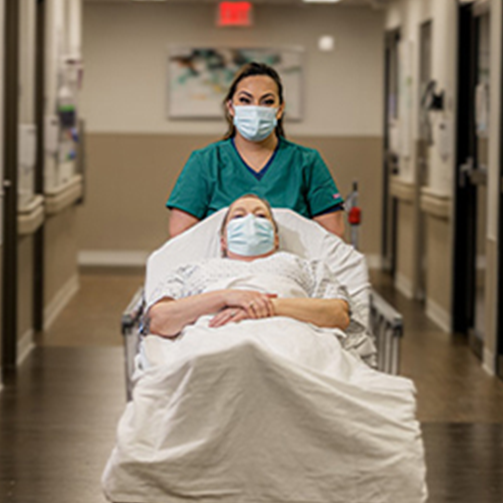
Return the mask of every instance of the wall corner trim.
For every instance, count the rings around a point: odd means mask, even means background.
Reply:
[[[450,220],[452,213],[452,198],[448,195],[437,193],[426,187],[421,188],[420,201],[420,207],[422,211],[430,216],[440,218],[438,219]]]
[[[491,376],[496,376],[496,360],[495,356],[492,351],[485,347],[484,346],[482,357],[482,366],[483,370]]]
[[[79,278],[77,273],[70,278],[56,294],[50,302],[44,307],[44,330],[49,329],[59,315],[79,289]]]
[[[36,195],[30,204],[24,208],[20,208],[18,211],[18,235],[26,235],[33,234],[42,224],[44,220],[44,198],[40,195]]]
[[[35,346],[34,339],[34,332],[33,328],[29,328],[17,342],[17,366],[20,366],[30,353]]]
[[[414,299],[414,291],[412,281],[407,277],[398,271],[395,276],[395,282],[394,280],[395,287],[398,291],[408,299]]]
[[[426,298],[426,313],[427,317],[441,328],[443,332],[448,333],[452,333],[452,318],[449,312],[437,303],[430,298]]]
[[[82,195],[83,191],[83,183],[81,175],[74,175],[74,177],[66,184],[51,191],[46,191],[45,195],[46,199],[46,214],[51,215],[61,212],[62,210],[76,202]]]
[[[403,202],[407,202],[412,203],[415,199],[416,189],[416,185],[408,181],[403,181],[400,177],[396,176],[392,176],[390,182],[390,194]]]
[[[78,265],[86,267],[92,266],[95,267],[145,267],[148,258],[152,251],[140,250],[81,250],[78,254]]]

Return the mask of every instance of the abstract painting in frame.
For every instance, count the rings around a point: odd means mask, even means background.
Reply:
[[[173,47],[169,49],[168,66],[168,118],[173,119],[219,119],[223,117],[222,101],[237,71],[246,63],[254,61],[271,65],[279,74],[283,83],[286,108],[285,120],[302,120],[302,48],[227,48]]]

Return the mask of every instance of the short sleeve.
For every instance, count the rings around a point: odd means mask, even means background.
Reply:
[[[317,151],[312,151],[312,160],[309,167],[309,173],[307,183],[307,192],[306,197],[309,208],[310,216],[313,217],[326,212],[331,209],[343,203],[344,201],[325,163]]]
[[[185,296],[185,290],[187,266],[182,266],[166,275],[159,283],[146,300],[147,310],[160,300],[167,297],[177,300]]]
[[[367,320],[365,316],[366,310],[350,295],[345,286],[339,283],[328,267],[323,261],[317,260],[310,263],[313,290],[310,296],[315,298],[336,299],[341,299],[347,301],[349,308],[350,322],[348,327],[344,330],[345,336],[343,347],[350,349],[358,348],[358,353],[362,356],[363,354],[371,356],[375,354],[375,347],[367,327]]]
[[[205,218],[209,204],[209,182],[208,178],[210,172],[209,167],[202,162],[202,157],[201,152],[197,151],[192,153],[184,167],[166,204],[169,209],[178,209],[188,213],[199,219]]]
[[[311,291],[308,292],[310,297],[315,298],[324,298],[328,299],[339,298],[348,301],[349,297],[346,288],[341,285],[336,279],[326,264],[320,260],[312,260],[309,264],[311,279]]]

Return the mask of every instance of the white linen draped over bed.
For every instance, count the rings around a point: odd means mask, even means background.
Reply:
[[[111,501],[125,503],[180,503],[188,501],[207,503],[418,503],[426,500],[424,455],[419,425],[415,418],[415,388],[410,380],[381,373],[369,368],[358,357],[343,349],[344,333],[281,317],[231,323],[217,329],[208,327],[209,316],[203,316],[174,340],[149,335],[142,343],[133,397],[119,423],[117,443],[103,475],[104,491]],[[234,279],[230,276],[220,279],[219,288],[226,288]],[[262,278],[251,276],[248,280],[255,285]]]

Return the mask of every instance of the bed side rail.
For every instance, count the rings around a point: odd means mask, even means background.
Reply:
[[[140,324],[144,309],[144,288],[140,287],[135,293],[128,306],[122,314],[121,323],[121,331],[124,338],[125,362],[125,367],[126,389],[127,400],[130,400],[132,396],[132,376],[134,371],[135,357],[138,351],[140,336]]]
[[[400,340],[403,335],[403,318],[401,314],[386,301],[375,291],[371,289],[370,298],[370,327],[375,338],[375,342],[377,347],[377,363],[378,369],[384,372],[396,375],[399,369],[400,347]]]

